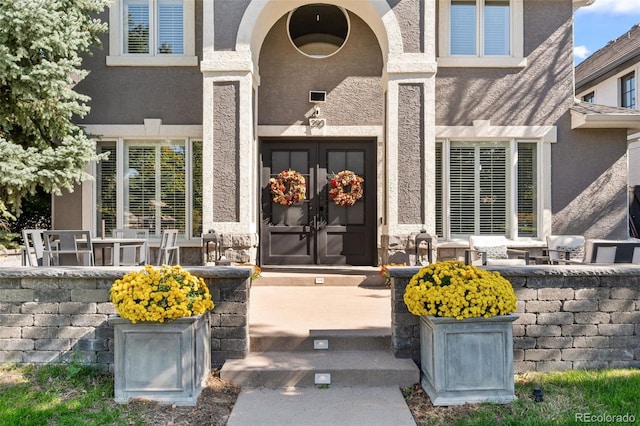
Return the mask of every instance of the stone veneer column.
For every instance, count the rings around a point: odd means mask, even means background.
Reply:
[[[203,220],[205,232],[212,229],[223,238],[222,254],[232,262],[244,263],[256,261],[257,233],[255,195],[258,190],[256,186],[257,155],[254,137],[254,76],[253,65],[249,52],[209,52],[201,64],[203,75]]]

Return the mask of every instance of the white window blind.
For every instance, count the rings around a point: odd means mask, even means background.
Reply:
[[[184,54],[183,29],[183,6],[181,0],[158,0],[158,29],[157,33],[158,45],[157,53],[162,54]]]
[[[124,18],[125,38],[124,49],[125,53],[134,54],[145,54],[149,53],[149,37],[150,21],[149,4],[147,0],[125,0],[123,9],[124,13]]]
[[[436,228],[436,233],[438,237],[444,237],[443,218],[443,148],[442,143],[438,142],[436,145],[436,150],[435,154],[436,158],[435,173],[435,199],[436,197],[435,204],[436,212],[435,216]]]
[[[157,177],[155,148],[151,146],[126,145],[124,184],[125,188],[124,195],[124,224],[126,228],[149,229],[151,234],[155,234],[156,224],[156,191],[156,181]]]
[[[450,55],[487,56],[506,56],[511,54],[511,13],[510,0],[451,0],[450,15]]]
[[[476,172],[475,147],[459,147],[451,146],[450,151],[449,177],[450,182],[450,231],[452,235],[467,235],[476,234],[476,210],[475,206],[476,192]]]
[[[479,161],[480,163],[478,184],[479,188],[478,198],[475,200],[478,206],[479,218],[479,222],[477,230],[479,235],[506,235],[507,231],[506,220],[507,169],[506,168],[506,148],[500,147],[493,147],[487,148],[479,147]]]
[[[510,19],[509,0],[485,0],[484,17],[484,55],[510,55]]]
[[[124,53],[131,54],[151,54],[155,55],[170,54],[185,54],[184,31],[184,6],[182,0],[123,0]]]
[[[111,230],[117,228],[117,160],[116,142],[104,142],[97,146],[97,154],[109,153],[108,158],[97,163],[96,187],[97,191],[97,223],[101,224],[103,220],[105,224],[105,229]],[[101,232],[102,229],[100,225],[97,232]],[[99,237],[105,237],[104,235],[98,234]]]
[[[518,236],[523,237],[533,237],[537,236],[537,189],[536,191],[537,173],[536,143],[518,143],[517,164],[517,198]]]
[[[506,147],[494,146],[483,146],[479,144],[452,142],[450,147],[449,170],[449,220],[450,234],[455,237],[462,237],[470,235],[507,235],[507,204],[508,184],[507,161],[508,151]],[[437,201],[437,205],[442,203]]]
[[[476,51],[477,17],[476,4],[475,0],[452,0],[451,5],[451,55],[476,55]]]

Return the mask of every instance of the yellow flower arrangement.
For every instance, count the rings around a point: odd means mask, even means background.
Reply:
[[[120,316],[130,320],[133,324],[138,321],[161,322],[178,318],[201,314],[215,308],[209,290],[202,278],[197,278],[179,266],[169,266],[165,265],[159,270],[148,264],[143,270],[130,272],[114,282],[110,291],[110,298]]]
[[[489,317],[508,314],[515,311],[517,298],[510,282],[497,272],[486,271],[459,261],[447,261],[428,265],[420,269],[411,279],[405,290],[404,301],[410,312],[419,316],[426,315],[440,317],[453,317],[459,320],[466,318],[479,317]]]

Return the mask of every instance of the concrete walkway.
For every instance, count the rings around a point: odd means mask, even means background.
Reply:
[[[331,331],[339,334],[345,330],[356,330],[360,333],[375,335],[390,335],[391,313],[390,289],[385,287],[367,288],[348,286],[254,286],[251,290],[249,319],[251,336],[256,339],[271,336],[308,336],[316,333]],[[416,426],[398,386],[382,387],[343,387],[330,385],[326,389],[317,386],[273,389],[261,388],[243,388],[228,421],[227,426],[307,425],[344,426]]]
[[[227,426],[338,426],[412,426],[416,425],[399,388],[350,388],[344,387],[324,389],[313,388],[267,389],[243,389],[229,418]]]

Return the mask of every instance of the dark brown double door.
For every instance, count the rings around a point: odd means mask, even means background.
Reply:
[[[262,141],[261,158],[261,186],[262,190],[261,209],[261,233],[260,256],[263,265],[375,265],[376,251],[376,179],[375,142],[321,139],[313,141],[306,140]],[[288,169],[293,169],[305,177],[307,188],[306,200],[288,207],[273,202],[273,196],[270,191],[269,179]],[[330,180],[333,175],[344,170],[350,170],[363,178],[363,197],[352,206],[347,207],[339,206],[329,198]]]

